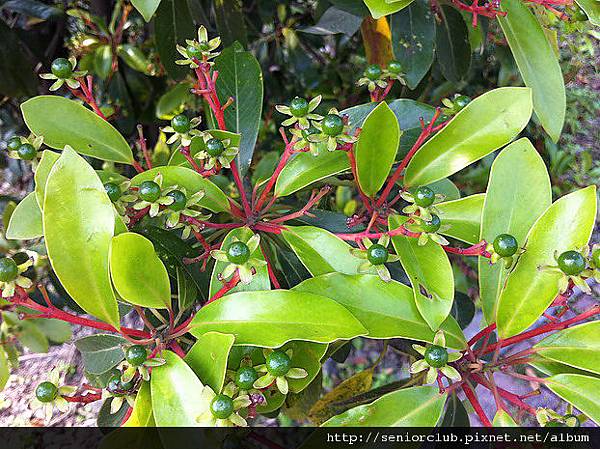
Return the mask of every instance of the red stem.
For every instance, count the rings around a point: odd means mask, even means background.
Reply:
[[[221,289],[214,294],[207,302],[206,304],[209,304],[216,300],[221,298],[231,290],[236,287],[240,280],[239,272],[237,269],[232,277],[229,281],[225,282]]]
[[[468,346],[472,346],[478,341],[492,332],[496,329],[496,323],[493,323],[483,329],[470,339],[468,343]]]
[[[317,192],[313,192],[307,204],[298,211],[276,218],[268,223],[277,224],[284,223],[287,221],[304,216],[310,209],[320,201],[320,199],[330,191],[330,186],[325,186]]]
[[[261,194],[259,198],[254,207],[254,211],[260,211],[261,207],[264,203],[268,195],[272,189],[276,182],[279,175],[287,163],[292,154],[293,145],[295,141],[293,140],[286,145],[284,152],[275,170]]]
[[[485,413],[474,392],[469,384],[465,382],[462,386],[463,392],[464,390],[465,395],[471,404],[473,408],[477,414],[480,420],[485,427],[492,427],[492,425]]]

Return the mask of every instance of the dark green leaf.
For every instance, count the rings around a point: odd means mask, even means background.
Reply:
[[[439,9],[442,20],[436,27],[436,49],[437,59],[443,75],[448,81],[455,82],[459,82],[467,73],[469,69],[471,61],[471,47],[469,41],[469,34],[467,26],[460,12],[452,7],[444,5]]]
[[[358,30],[362,22],[362,18],[338,8],[334,6],[327,9],[319,19],[319,21],[313,26],[308,27],[298,30],[307,33],[319,35],[326,35],[343,34],[349,37],[353,36]]]
[[[247,46],[247,34],[241,0],[214,0],[214,9],[218,34],[221,38],[224,46],[232,45],[236,40],[244,46]]]
[[[112,369],[124,359],[125,355],[123,350],[123,346],[128,344],[127,340],[119,336],[107,334],[95,334],[75,341],[75,345],[80,352],[82,356],[85,369],[90,373],[95,374],[102,374]]]
[[[156,43],[157,50],[162,63],[170,77],[176,80],[184,78],[189,71],[189,67],[175,64],[175,61],[182,58],[176,50],[176,44],[185,45],[185,39],[193,39],[196,37],[194,24],[186,0],[162,0],[157,10],[154,25],[155,36],[157,36]]]
[[[0,60],[4,62],[0,66],[0,94],[11,97],[28,96],[35,95],[38,82],[33,65],[27,56],[28,49],[25,45],[19,38],[16,32],[8,27],[4,21],[0,20],[0,49]]]

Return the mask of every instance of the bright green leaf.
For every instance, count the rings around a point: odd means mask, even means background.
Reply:
[[[545,385],[552,391],[566,401],[574,405],[577,409],[583,413],[598,425],[600,425],[600,379],[595,377],[591,377],[574,374],[560,374],[548,378]]]
[[[300,340],[327,343],[340,339],[350,339],[367,333],[363,326],[348,310],[329,298],[317,295],[284,290],[275,290],[271,291],[241,292],[228,295],[203,307],[196,315],[191,324],[191,333],[197,337],[210,331],[234,334],[236,338],[235,345],[251,345],[265,347],[278,347],[291,340]]]
[[[552,199],[550,180],[544,163],[538,152],[527,139],[523,138],[514,142],[502,150],[492,165],[483,212],[480,238],[492,243],[497,236],[504,233],[512,235],[516,238],[519,245],[523,246],[528,232],[533,224],[544,211],[550,206]],[[480,294],[484,315],[488,323],[495,322],[497,303],[508,273],[504,261],[491,265],[487,259],[479,258],[479,278]]]
[[[131,0],[132,5],[136,8],[143,17],[146,22],[149,22],[156,11],[162,0]]]
[[[405,184],[412,186],[428,184],[451,175],[506,144],[519,134],[529,121],[532,109],[531,90],[527,88],[507,87],[493,90],[476,98],[457,114],[449,123],[422,146],[408,164],[405,175]]]
[[[156,110],[155,114],[157,118],[164,120],[171,120],[176,115],[184,111],[184,105],[192,99],[193,99],[193,95],[190,91],[193,85],[188,82],[183,82],[177,84],[173,87],[165,92],[159,99],[156,105]]]
[[[156,427],[156,422],[155,424],[152,410],[151,389],[150,382],[143,382],[135,397],[135,401],[131,415],[124,425],[123,427]]]
[[[10,375],[9,367],[8,362],[8,358],[4,349],[0,347],[0,391],[5,387],[9,379]]]
[[[234,335],[214,332],[208,332],[198,337],[198,339],[188,352],[185,358],[185,362],[189,365],[205,385],[209,385],[215,392],[221,392],[224,384],[229,353],[234,343],[235,339]]]
[[[496,412],[493,421],[493,427],[519,427],[517,423],[513,419],[506,411],[501,409]]]
[[[120,324],[116,298],[112,289],[109,272],[109,251],[115,224],[113,206],[94,170],[85,160],[71,149],[67,147],[53,167],[47,179],[43,218],[45,240],[49,259],[58,278],[65,289],[78,305],[89,313],[118,328]]]
[[[600,26],[600,3],[596,0],[576,0],[576,3],[584,10],[588,17],[591,23],[596,26]]]
[[[61,150],[67,145],[71,146],[78,152],[85,155],[104,160],[131,164],[134,160],[130,146],[120,133],[111,125],[96,114],[75,101],[58,96],[37,96],[21,104],[21,108],[25,122],[33,133],[44,137],[44,144],[52,148]]]
[[[473,245],[479,241],[482,211],[484,206],[485,194],[476,194],[455,200],[443,202],[435,205],[440,212],[439,217],[441,218],[443,225],[450,225],[449,229],[440,233]]]
[[[48,150],[42,152],[42,155],[34,176],[35,182],[35,193],[38,205],[42,209],[44,200],[46,184],[48,176],[53,166],[61,155],[61,154]]]
[[[139,234],[128,232],[113,237],[110,255],[110,268],[113,285],[120,296],[129,303],[140,306],[152,308],[169,308],[171,304],[171,292],[169,278],[166,268],[157,255],[151,241]]]
[[[12,240],[25,240],[38,238],[43,235],[42,222],[42,215],[36,199],[35,193],[31,192],[18,204],[13,212],[12,212],[6,233],[6,238]]]
[[[587,244],[592,232],[596,215],[596,186],[590,186],[562,197],[549,207],[533,226],[529,232],[525,246],[525,251],[520,257],[515,268],[508,277],[506,285],[499,298],[497,317],[498,330],[501,337],[506,338],[522,332],[535,322],[551,303],[559,292],[559,281],[563,274],[552,270],[543,270],[544,266],[556,265],[553,255],[568,250],[579,248]]]
[[[376,19],[395,13],[401,10],[411,4],[414,0],[399,0],[391,2],[384,0],[364,0],[364,2],[368,8],[373,18]]]

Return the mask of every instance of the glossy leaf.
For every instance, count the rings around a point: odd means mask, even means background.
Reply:
[[[547,337],[534,346],[538,349],[538,353],[546,358],[577,368],[595,373],[600,375],[600,321],[594,321],[562,330]]]
[[[113,126],[93,112],[75,101],[58,96],[37,96],[21,104],[21,108],[26,125],[35,134],[44,137],[44,144],[52,148],[62,150],[67,144],[79,153],[103,160],[131,164],[133,160],[133,156],[130,146],[123,137]]]
[[[529,232],[525,246],[525,250],[507,280],[506,285],[500,296],[497,313],[497,323],[500,336],[506,338],[523,331],[533,324],[553,301],[559,291],[558,283],[562,273],[540,269],[540,267],[557,264],[553,257],[555,251],[559,252],[579,248],[587,244],[592,232],[596,215],[596,190],[593,185],[562,197],[549,207],[533,226]]]
[[[112,47],[111,45],[100,45],[95,49],[94,54],[94,71],[100,79],[105,80],[108,78],[112,71],[112,62],[113,58]]]
[[[442,422],[439,425],[439,427],[469,427],[470,423],[469,414],[465,408],[464,404],[455,392],[451,395],[446,402],[444,414]]]
[[[5,387],[8,381],[10,376],[9,363],[7,355],[4,348],[0,348],[0,391]]]
[[[262,112],[263,94],[263,77],[259,63],[251,53],[244,50],[237,41],[232,46],[225,48],[215,60],[215,70],[219,70],[219,76],[216,83],[216,88],[223,105],[231,96],[235,100],[225,111],[225,121],[228,129],[242,135],[237,159],[239,168],[243,174],[247,171],[251,162],[259,130]]]
[[[282,231],[282,235],[303,264],[313,276],[316,276],[336,271],[348,274],[354,274],[358,273],[358,267],[365,261],[351,255],[350,250],[353,248],[345,242],[326,230],[317,227],[309,226],[288,226]]]
[[[507,233],[515,237],[519,245],[524,245],[527,234],[535,221],[552,204],[552,195],[550,181],[544,162],[538,152],[528,140],[524,138],[512,143],[503,150],[494,161],[492,165],[483,212],[480,238],[492,243],[499,234]],[[495,322],[498,299],[509,272],[504,261],[491,265],[487,259],[479,258],[479,276],[480,294],[484,315],[488,323]]]
[[[289,348],[292,348],[292,367],[301,367],[307,371],[308,376],[301,379],[288,379],[290,392],[297,394],[305,390],[315,379],[321,371],[321,360],[327,351],[328,345],[326,344],[302,341],[290,342],[281,348],[285,351]],[[321,388],[318,389],[320,394]]]
[[[454,278],[451,264],[445,251],[440,245],[429,239],[425,245],[420,246],[416,238],[399,235],[392,237],[392,242],[400,261],[412,284],[416,304],[419,311],[432,330],[437,330],[441,324],[448,316],[452,307],[454,296]],[[389,216],[389,222],[390,230],[398,228],[405,221],[396,216]]]
[[[112,203],[106,194],[103,185],[92,168],[83,158],[67,147],[53,167],[48,177],[44,203],[43,224],[45,240],[49,259],[56,275],[67,292],[85,311],[118,328],[120,324],[116,298],[112,289],[109,272],[109,251],[114,229],[115,220]]]
[[[449,229],[440,233],[473,245],[480,240],[481,217],[485,198],[485,194],[476,194],[459,199],[440,203],[435,206],[440,212],[439,216],[444,225],[450,225]]]
[[[155,114],[157,118],[164,120],[171,120],[174,116],[183,112],[185,104],[193,99],[193,95],[190,91],[192,87],[192,84],[188,82],[183,82],[177,84],[173,87],[165,92],[159,99],[156,105],[156,109]]]
[[[552,391],[566,401],[574,405],[577,409],[583,413],[598,425],[600,425],[600,379],[595,377],[591,377],[574,374],[560,374],[548,378],[546,386]]]
[[[533,108],[542,125],[551,138],[556,142],[560,136],[564,122],[566,106],[566,97],[563,77],[557,56],[547,38],[544,29],[528,6],[519,0],[508,0],[503,2],[500,9],[506,12],[506,16],[498,16],[498,20],[510,47],[520,73],[526,85],[532,89],[533,97]]]
[[[135,70],[144,74],[148,74],[151,63],[140,48],[136,46],[129,44],[122,44],[117,47],[119,57],[130,67]]]
[[[396,281],[384,282],[376,275],[347,275],[339,273],[332,273],[308,279],[291,290],[323,295],[336,301],[352,313],[363,325],[368,331],[368,338],[381,339],[404,338],[432,343],[435,334],[420,314],[416,306],[412,289]],[[448,347],[454,349],[463,349],[466,345],[464,336],[459,326],[450,315],[441,326],[445,334]]]
[[[224,384],[229,353],[234,343],[235,337],[230,334],[225,334],[214,332],[208,332],[198,337],[198,339],[188,352],[184,360],[192,369],[205,385],[209,385],[215,392],[221,392]]]
[[[585,12],[589,19],[592,24],[596,26],[600,26],[600,5],[597,0],[576,0],[576,2]]]
[[[373,18],[377,19],[397,12],[411,4],[414,0],[399,0],[391,2],[384,0],[364,0],[364,2],[368,8]]]
[[[438,9],[441,18],[441,22],[437,24],[435,33],[436,37],[436,52],[438,64],[443,75],[447,80],[456,83],[466,76],[470,67],[471,61],[471,46],[469,42],[469,31],[467,25],[460,12],[450,6],[445,5]]]
[[[429,70],[434,58],[435,36],[435,19],[428,2],[424,0],[416,0],[408,7],[390,17],[390,26],[392,34],[392,44],[395,57],[402,65],[408,87],[413,91]]]
[[[197,203],[201,206],[213,212],[222,212],[229,211],[229,202],[227,197],[219,187],[193,170],[185,167],[171,166],[157,167],[138,174],[131,181],[131,186],[138,186],[143,182],[147,180],[153,180],[159,172],[163,177],[163,187],[176,186],[185,188],[189,196],[201,190],[204,191],[204,197]]]
[[[135,397],[135,401],[131,415],[124,425],[124,427],[155,427],[156,423],[155,423],[152,410],[151,389],[150,382],[142,382],[142,383]]]
[[[159,6],[162,0],[131,0],[132,5],[134,6],[143,17],[146,22],[149,22]]]
[[[42,216],[34,192],[29,194],[19,203],[11,214],[5,237],[10,240],[23,240],[39,238],[43,235],[42,222]]]
[[[424,144],[411,160],[407,167],[405,175],[405,184],[412,186],[428,184],[451,175],[506,144],[519,134],[529,121],[532,109],[531,92],[529,88],[507,87],[490,91],[476,98],[457,114],[447,125]]]
[[[92,374],[102,374],[112,369],[125,358],[123,347],[128,344],[127,340],[117,335],[105,334],[96,334],[81,338],[75,341],[75,345],[82,355],[84,366],[86,371]]]
[[[43,204],[45,195],[46,182],[51,169],[60,156],[60,154],[52,151],[47,150],[42,152],[42,155],[34,176],[35,182],[35,194],[39,208],[43,208]]]
[[[197,418],[208,409],[209,404],[202,400],[200,393],[203,389],[203,385],[194,372],[181,358],[172,352],[166,351],[160,355],[167,361],[164,365],[153,368],[150,384],[151,388],[152,408],[155,422],[158,427],[192,427],[197,426]]]
[[[139,234],[127,232],[114,237],[112,241],[110,256],[110,266],[112,282],[119,295],[128,302],[135,305],[152,308],[169,308],[171,304],[171,291],[168,273],[164,265],[157,255],[151,241]]]
[[[191,324],[191,333],[197,337],[211,331],[235,334],[235,345],[251,345],[263,347],[278,347],[291,340],[300,340],[327,343],[340,339],[350,339],[367,333],[358,320],[347,310],[336,302],[323,296],[284,290],[255,292],[241,292],[228,295],[203,307],[196,315]],[[330,317],[337,317],[333,321]]]
[[[214,12],[216,20],[217,31],[222,40],[224,46],[228,46],[237,41],[246,47],[248,39],[244,13],[242,7],[242,2],[239,0],[216,0],[214,3]]]
[[[357,170],[357,179],[363,191],[367,196],[372,197],[379,191],[385,182],[393,165],[398,148],[401,133],[399,129],[398,122],[393,112],[385,102],[381,102],[367,117],[362,126],[362,130],[354,149],[355,153]]]
[[[359,29],[363,18],[333,6],[331,6],[325,11],[314,26],[304,28],[297,30],[306,33],[320,35],[326,35],[343,34],[351,38]]]
[[[156,48],[162,64],[171,78],[179,80],[185,77],[189,72],[189,67],[175,64],[175,60],[181,59],[181,55],[176,51],[176,44],[185,45],[185,39],[193,39],[197,37],[195,27],[189,9],[187,0],[161,0],[156,12],[154,23],[154,28],[155,36],[161,36],[156,41]]]
[[[256,267],[256,272],[249,284],[243,284],[239,283],[235,288],[231,289],[228,293],[246,291],[269,290],[271,286],[267,265]],[[246,242],[255,234],[247,227],[233,229],[227,234],[222,243],[220,249],[225,251],[236,238],[241,241]],[[222,287],[223,283],[219,278],[220,275],[230,262],[216,261],[212,273],[210,283],[210,295],[211,297],[219,291]],[[259,246],[250,256],[261,261],[265,259]]]
[[[428,386],[422,386],[403,389],[387,394],[370,404],[358,406],[332,418],[323,424],[323,427],[435,427],[442,414],[447,394],[440,394],[438,387]]]
[[[493,427],[519,427],[517,423],[513,419],[506,411],[501,409],[496,412],[493,421]]]

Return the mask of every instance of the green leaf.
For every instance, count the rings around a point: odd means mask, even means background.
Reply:
[[[40,329],[35,325],[33,321],[24,321],[20,323],[21,329],[18,334],[18,338],[20,343],[34,353],[47,353],[49,348],[49,343],[48,339]]]
[[[326,427],[435,427],[442,414],[447,395],[439,393],[438,387],[430,386],[422,386],[403,389],[387,394],[370,404],[358,406],[328,420],[321,426]]]
[[[155,252],[152,242],[140,234],[128,232],[113,237],[110,255],[110,268],[113,285],[120,296],[129,303],[140,306],[151,308],[169,308],[171,304],[171,291],[168,273],[164,265]]]
[[[247,291],[269,290],[271,286],[267,265],[256,267],[256,272],[253,276],[252,281],[246,285],[239,283],[235,288],[231,289],[228,293]],[[255,234],[247,227],[233,229],[227,234],[221,245],[221,250],[225,251],[234,240],[236,238],[241,241],[246,242]],[[222,287],[223,283],[219,278],[219,276],[230,262],[216,261],[211,277],[210,284],[210,297],[216,294]],[[251,254],[251,258],[265,261],[260,246]]]
[[[600,321],[595,321],[568,328],[547,337],[534,346],[538,349],[537,353],[549,359],[577,368],[589,371],[593,373],[600,374]]]
[[[524,245],[527,234],[533,224],[552,203],[552,195],[550,181],[544,162],[538,152],[527,139],[523,138],[514,142],[501,151],[492,164],[482,218],[480,238],[490,243],[500,234],[507,233],[515,237],[519,245]],[[478,262],[479,266],[479,282],[483,313],[488,323],[495,322],[498,299],[508,274],[504,261],[491,265],[487,259],[480,258]]]
[[[161,62],[165,68],[169,76],[176,80],[182,80],[189,72],[189,67],[175,64],[175,61],[183,58],[176,50],[176,44],[185,45],[185,39],[192,39],[196,38],[196,30],[190,12],[187,0],[162,0],[156,11],[156,16],[154,22],[154,36],[160,36],[156,41],[156,46]]]
[[[289,343],[282,347],[283,352],[291,348],[292,350],[292,367],[301,367],[307,371],[308,376],[301,379],[288,379],[290,393],[300,393],[308,387],[321,371],[321,360],[327,351],[328,345],[324,344],[302,341],[295,341]],[[318,389],[320,394],[321,388]]]
[[[520,427],[507,412],[501,409],[497,411],[492,423],[494,427]]]
[[[5,387],[9,379],[10,375],[9,364],[7,355],[3,348],[0,348],[0,392]]]
[[[224,384],[229,353],[234,343],[235,339],[234,335],[214,332],[209,332],[199,336],[197,341],[191,348],[185,357],[185,361],[192,369],[205,385],[208,385],[217,393],[221,392]]]
[[[35,193],[31,192],[19,203],[11,214],[9,223],[6,232],[6,238],[10,240],[25,240],[38,238],[43,235],[42,224],[42,216],[36,198]]]
[[[53,167],[48,177],[44,205],[43,221],[45,241],[49,259],[58,278],[65,289],[78,305],[87,312],[118,328],[119,318],[116,299],[112,287],[109,274],[109,251],[115,224],[113,206],[95,172],[82,157],[67,147]]]
[[[597,0],[576,0],[576,2],[585,12],[589,19],[592,24],[596,26],[600,26],[600,5]]]
[[[464,404],[460,399],[455,389],[453,395],[452,393],[446,402],[444,416],[442,421],[439,427],[470,427],[470,422],[469,415]]]
[[[112,72],[112,64],[113,58],[112,49],[111,45],[100,45],[95,49],[94,54],[94,71],[97,76],[103,80],[106,80]]]
[[[600,379],[595,377],[591,377],[574,374],[560,374],[548,378],[546,385],[553,392],[566,401],[574,405],[577,409],[583,413],[598,425],[600,425]]]
[[[436,27],[436,52],[438,64],[443,75],[448,81],[457,83],[468,74],[471,63],[471,46],[469,40],[469,30],[460,12],[450,6],[444,5],[438,9],[442,21]]]
[[[162,0],[131,0],[132,5],[134,6],[143,17],[146,22],[149,22],[159,6]]]
[[[97,334],[88,336],[75,341],[75,346],[81,353],[86,371],[92,374],[102,374],[110,370],[120,363],[125,357],[123,346],[128,344],[127,340],[119,336],[108,334]]]
[[[546,375],[551,376],[559,374],[577,374],[587,376],[599,377],[594,375],[588,371],[578,369],[571,366],[556,362],[541,356],[536,358],[532,361],[528,363],[537,370]]]
[[[260,126],[263,100],[263,77],[259,63],[251,53],[244,50],[240,43],[236,42],[232,46],[225,48],[215,60],[215,70],[219,70],[219,76],[216,83],[216,87],[221,103],[224,104],[231,96],[235,100],[225,111],[225,121],[228,129],[242,135],[237,160],[240,171],[243,175],[250,166]]]
[[[235,345],[251,345],[263,347],[278,347],[291,340],[300,340],[324,343],[329,343],[339,339],[350,339],[367,333],[358,320],[347,310],[336,302],[323,296],[286,290],[272,290],[274,291],[241,292],[228,295],[203,307],[196,315],[191,324],[191,333],[197,337],[211,331],[234,334],[236,338]]]
[[[387,15],[393,14],[405,8],[413,2],[413,0],[399,0],[391,2],[384,0],[364,0],[364,2],[370,11],[371,15],[374,19],[378,19]]]
[[[198,290],[193,280],[188,276],[186,276],[186,272],[181,267],[176,267],[176,274],[178,298],[178,310],[185,310],[195,303],[196,299],[198,296]]]
[[[58,96],[37,96],[21,104],[21,108],[26,125],[34,134],[44,137],[44,144],[52,148],[62,150],[67,144],[82,154],[103,160],[131,164],[134,159],[131,149],[121,134],[111,125],[96,114],[75,101]]]
[[[55,343],[60,344],[67,342],[72,338],[72,331],[71,326],[69,323],[55,319],[45,319],[41,318],[33,321],[33,322],[42,333],[51,341]]]
[[[519,134],[529,121],[532,109],[531,90],[527,88],[507,87],[490,91],[476,98],[457,114],[449,123],[422,146],[408,164],[405,175],[405,185],[410,186],[428,184],[451,175],[506,144]]]
[[[102,428],[117,428],[121,426],[124,419],[129,408],[128,402],[124,401],[118,411],[114,413],[110,412],[112,401],[116,398],[110,397],[103,402],[101,407],[97,414],[96,425]]]
[[[35,193],[38,205],[42,209],[44,200],[46,184],[48,176],[53,166],[61,155],[61,154],[48,150],[42,152],[42,155],[34,176],[35,182]]]
[[[395,159],[401,135],[397,120],[393,112],[385,102],[381,102],[365,119],[362,129],[355,147],[355,152],[358,182],[366,195],[372,197],[381,189],[388,176]]]
[[[498,20],[510,47],[522,77],[526,85],[532,89],[533,95],[533,108],[542,125],[555,143],[559,139],[564,122],[566,107],[566,97],[563,77],[557,56],[547,39],[543,28],[527,5],[518,0],[507,0],[501,4],[501,9],[507,13],[504,17],[499,15]]]
[[[126,422],[123,427],[155,427],[156,425],[154,419],[152,410],[151,389],[150,382],[142,382],[141,386],[136,394],[132,414]]]
[[[203,389],[203,385],[194,372],[180,357],[169,351],[165,351],[160,356],[166,360],[166,364],[152,368],[151,385],[152,408],[156,427],[197,427],[197,418],[209,408],[209,403],[202,401],[200,393]]]
[[[151,63],[139,47],[129,44],[122,44],[117,47],[118,55],[128,66],[137,71],[145,74],[149,74],[149,68],[151,67]]]
[[[427,323],[420,314],[416,306],[412,289],[396,281],[384,282],[376,275],[347,275],[339,273],[332,273],[305,280],[291,290],[295,291],[313,293],[328,297],[342,305],[354,315],[368,331],[368,338],[380,339],[405,338],[432,343],[435,335]],[[466,345],[464,336],[459,326],[450,315],[441,326],[445,333],[448,347],[454,349],[463,349]]]
[[[416,304],[419,311],[432,330],[437,330],[441,324],[448,316],[451,310],[454,297],[454,277],[451,264],[445,251],[440,245],[429,239],[425,245],[419,246],[417,238],[399,235],[392,237],[392,242],[401,263],[412,284]],[[389,230],[396,229],[405,222],[398,216],[389,216]]]
[[[193,95],[190,91],[193,85],[188,82],[183,82],[177,84],[173,87],[165,92],[159,99],[156,106],[155,116],[162,120],[171,120],[174,116],[183,112],[185,104],[189,102],[193,99]]]
[[[359,29],[363,18],[333,6],[331,6],[323,13],[315,25],[297,30],[306,33],[320,35],[326,35],[343,34],[348,37],[352,37]]]
[[[2,44],[0,47],[0,58],[4,63],[0,65],[0,95],[16,98],[23,96],[28,96],[35,95],[39,81],[36,75],[30,56],[31,51],[19,37],[19,33],[9,27],[4,21],[0,21],[0,41]]]
[[[188,197],[202,190],[205,194],[198,204],[207,209],[213,212],[226,212],[230,211],[228,198],[223,191],[209,180],[193,170],[185,167],[173,166],[163,166],[154,168],[138,174],[131,181],[131,186],[138,186],[143,182],[149,180],[153,180],[159,172],[163,177],[163,187],[176,186],[186,188]]]
[[[435,36],[435,19],[429,4],[426,0],[416,0],[410,6],[395,14],[390,19],[390,24],[394,56],[402,65],[408,87],[413,91],[430,69],[434,58]]]
[[[596,190],[594,185],[564,196],[551,205],[535,223],[528,233],[525,251],[520,257],[516,266],[509,276],[499,299],[497,314],[497,324],[500,337],[507,338],[525,330],[536,321],[552,302],[559,292],[559,280],[563,274],[555,271],[539,269],[543,266],[556,265],[553,255],[555,251],[561,253],[567,250],[579,248],[587,244],[592,232],[596,215]]]
[[[237,41],[245,47],[247,44],[247,32],[244,20],[244,13],[242,9],[242,4],[241,0],[216,0],[214,3],[214,9],[218,34],[221,38],[224,46],[228,46]]]
[[[482,211],[484,206],[485,194],[476,194],[455,200],[443,202],[435,205],[440,213],[439,215],[444,225],[450,225],[449,229],[440,233],[473,245],[480,240]]]
[[[337,271],[348,274],[354,274],[358,273],[358,267],[365,261],[351,255],[350,251],[352,247],[342,240],[326,230],[317,227],[309,226],[288,226],[282,231],[282,235],[303,264],[313,276],[316,276]]]

